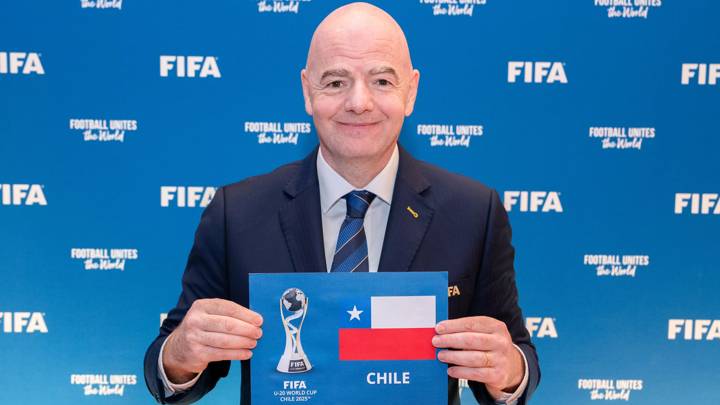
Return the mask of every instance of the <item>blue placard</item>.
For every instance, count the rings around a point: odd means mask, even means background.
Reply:
[[[401,273],[291,273],[250,275],[250,308],[264,316],[263,335],[253,353],[251,364],[251,391],[253,404],[277,404],[286,402],[364,404],[381,400],[385,403],[437,404],[447,402],[447,365],[438,361],[430,341],[435,323],[447,318],[447,290],[448,280],[446,272],[405,272]]]

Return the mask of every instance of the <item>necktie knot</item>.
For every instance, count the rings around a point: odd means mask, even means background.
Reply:
[[[363,190],[355,190],[343,196],[347,203],[347,216],[351,218],[364,218],[367,211],[375,196],[373,193]]]

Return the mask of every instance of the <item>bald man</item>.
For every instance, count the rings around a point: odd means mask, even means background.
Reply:
[[[449,319],[438,323],[432,343],[440,349],[437,360],[448,364],[448,404],[459,403],[457,379],[466,378],[477,400],[482,404],[526,402],[540,381],[537,356],[524,324],[515,287],[510,224],[496,192],[477,182],[414,159],[397,142],[404,119],[412,113],[419,83],[419,72],[413,68],[407,42],[401,27],[385,11],[366,3],[354,3],[336,9],[321,22],[313,35],[301,79],[306,111],[312,116],[320,145],[304,160],[280,167],[273,172],[220,188],[203,214],[183,277],[183,288],[177,305],[169,314],[145,356],[145,378],[150,391],[159,402],[184,404],[197,401],[228,373],[231,360],[242,360],[241,404],[250,404],[249,360],[262,334],[263,317],[248,309],[248,274],[273,272],[420,271],[448,270],[449,284],[458,292],[449,298]]]

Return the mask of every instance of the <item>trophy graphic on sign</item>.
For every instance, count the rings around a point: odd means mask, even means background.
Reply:
[[[308,309],[308,299],[300,289],[296,288],[288,288],[282,295],[280,299],[280,314],[285,331],[286,337],[285,350],[278,363],[277,370],[284,373],[299,373],[309,371],[312,367],[307,356],[302,347],[300,335],[302,326]],[[292,322],[300,318],[299,325],[295,326]]]

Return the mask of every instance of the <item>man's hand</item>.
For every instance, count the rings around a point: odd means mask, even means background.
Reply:
[[[493,318],[482,316],[475,316],[443,321],[436,326],[437,335],[433,339],[432,344],[437,348],[458,349],[456,350],[443,350],[438,353],[438,360],[452,365],[448,370],[448,375],[455,378],[462,378],[483,383],[494,397],[499,396],[500,391],[511,392],[515,391],[522,381],[524,374],[524,363],[521,355],[514,346],[510,335],[505,324]]]
[[[261,327],[263,320],[259,314],[231,301],[219,299],[199,299],[194,302],[181,323],[168,337],[163,352],[163,366],[168,379],[175,384],[181,384],[191,380],[206,368],[209,362],[224,360],[247,360],[253,355],[251,349],[256,347],[257,341],[262,335]]]

